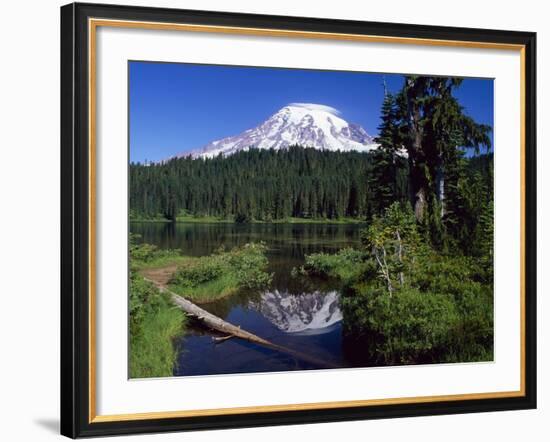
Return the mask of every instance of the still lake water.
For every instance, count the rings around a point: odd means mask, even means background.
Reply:
[[[215,343],[210,332],[197,324],[188,327],[188,332],[178,340],[179,354],[177,367],[174,372],[176,376],[299,370],[335,367],[351,367],[363,364],[354,357],[355,352],[349,350],[342,333],[342,315],[340,309],[340,288],[338,282],[306,277],[293,278],[291,274],[292,268],[303,264],[305,255],[320,252],[333,253],[346,246],[359,245],[359,230],[364,226],[349,224],[210,224],[130,223],[131,233],[141,234],[141,241],[157,245],[161,248],[180,249],[184,255],[195,256],[209,255],[222,246],[228,249],[251,242],[264,241],[268,248],[269,272],[274,274],[272,283],[268,289],[257,291],[244,290],[236,295],[203,306],[206,310],[242,328],[274,343],[311,357],[305,360],[235,338]]]

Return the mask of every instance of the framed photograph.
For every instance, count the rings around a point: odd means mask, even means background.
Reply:
[[[72,4],[61,7],[61,352],[61,434],[71,437],[272,425],[536,408],[536,252],[535,33],[105,5]]]

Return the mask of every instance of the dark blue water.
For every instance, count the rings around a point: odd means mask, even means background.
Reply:
[[[306,254],[323,252],[333,253],[344,247],[358,245],[360,225],[304,224],[189,224],[131,223],[131,231],[142,236],[141,240],[164,248],[181,249],[184,255],[199,256],[209,255],[221,246],[229,248],[255,241],[264,241],[268,248],[269,272],[274,274],[272,283],[268,289],[257,291],[244,290],[234,296],[201,306],[206,310],[267,340],[290,349],[303,357],[274,350],[236,338],[219,342],[212,339],[215,334],[198,324],[191,324],[187,333],[178,340],[179,356],[174,375],[178,376],[299,370],[358,366],[358,361],[353,360],[353,352],[346,351],[345,339],[342,334],[342,315],[340,309],[340,287],[338,282],[305,277],[291,277],[292,268],[302,265]]]

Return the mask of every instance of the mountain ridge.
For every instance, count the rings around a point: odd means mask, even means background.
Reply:
[[[175,154],[176,158],[190,156],[194,158],[211,158],[219,155],[228,156],[240,151],[247,150],[251,148],[262,149],[284,149],[294,145],[300,145],[304,147],[311,147],[319,150],[368,152],[378,146],[373,139],[360,125],[348,122],[340,117],[341,113],[333,107],[321,104],[311,103],[291,103],[279,110],[257,126],[246,130],[237,135],[227,137],[210,142],[199,149]]]

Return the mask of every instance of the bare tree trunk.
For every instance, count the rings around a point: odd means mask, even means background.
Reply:
[[[403,250],[402,243],[399,231],[400,230],[396,230],[396,236],[398,243],[398,259],[401,265],[403,265],[403,258],[402,260]],[[404,276],[403,271],[400,271],[399,274],[400,284],[402,288],[404,285]]]
[[[425,190],[422,186],[415,194],[415,199],[414,210],[417,221],[422,222],[424,218],[426,205],[426,194]]]
[[[407,79],[407,87],[408,91],[407,96],[408,127],[410,144],[408,151],[409,159],[409,190],[412,204],[414,208],[416,219],[420,222],[424,217],[426,202],[426,191],[424,188],[424,181],[418,168],[419,166],[418,161],[422,151],[422,145],[423,131],[420,120],[421,120],[420,105],[416,102],[418,91],[418,79],[412,78]]]
[[[437,198],[440,205],[440,215],[442,219],[445,214],[445,192],[444,188],[445,184],[445,179],[443,167],[441,165],[437,167],[436,176],[436,180]]]
[[[377,261],[380,267],[382,274],[385,279],[387,283],[387,289],[391,298],[393,292],[393,288],[390,275],[388,266],[386,260],[386,252],[384,247],[382,247],[382,261],[380,258],[379,253],[377,248],[374,249],[374,254]]]

